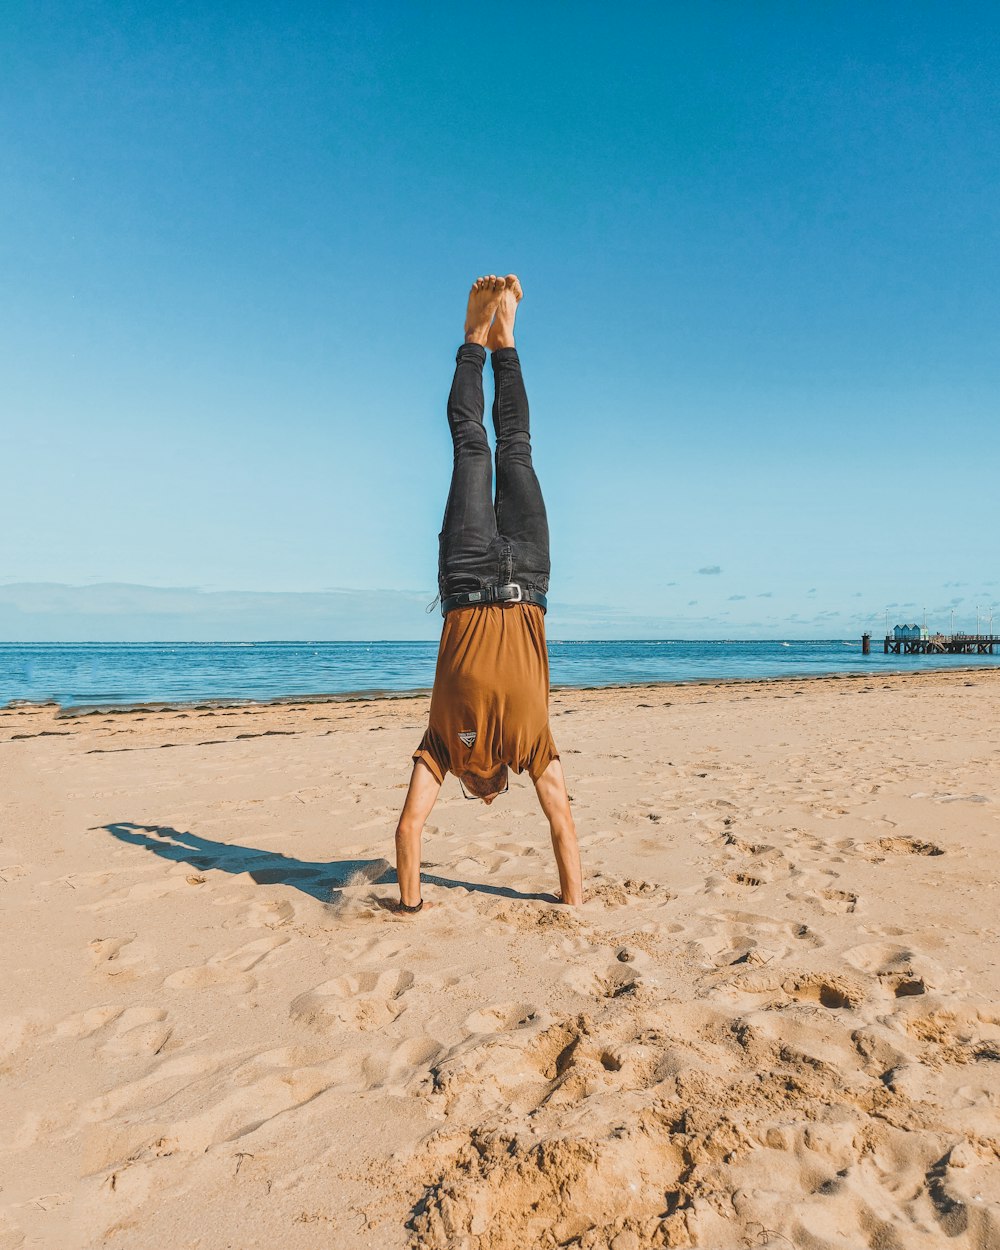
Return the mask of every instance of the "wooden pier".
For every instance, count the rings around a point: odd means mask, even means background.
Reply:
[[[990,655],[994,654],[994,648],[1000,649],[1000,635],[967,634],[942,635],[938,634],[922,638],[915,637],[897,638],[888,634],[884,640],[884,654],[908,655],[929,654],[963,654]]]

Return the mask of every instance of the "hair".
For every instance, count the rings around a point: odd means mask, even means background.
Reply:
[[[507,782],[507,766],[504,762],[491,777],[483,777],[473,773],[462,774],[461,781],[471,793],[477,797],[482,798],[494,796],[502,790]]]

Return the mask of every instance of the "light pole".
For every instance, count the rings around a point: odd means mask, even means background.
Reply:
[[[954,636],[954,607],[951,610],[951,628],[950,626],[951,635]]]
[[[976,614],[976,635],[978,639],[980,632],[980,607],[981,606],[977,605]]]

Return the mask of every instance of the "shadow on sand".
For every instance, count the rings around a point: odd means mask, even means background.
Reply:
[[[218,870],[235,874],[246,874],[258,885],[288,885],[324,903],[336,902],[345,886],[366,884],[391,885],[398,883],[395,871],[387,859],[370,859],[323,861],[303,861],[282,854],[236,844],[213,841],[191,832],[180,831],[168,826],[146,825],[123,821],[93,827],[105,830],[118,840],[144,849],[166,860],[187,863],[199,871]],[[458,880],[422,873],[421,881],[446,888],[459,888],[504,898],[556,902],[553,894],[521,892],[510,888]]]

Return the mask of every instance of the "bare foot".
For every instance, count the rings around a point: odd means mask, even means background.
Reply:
[[[518,304],[523,296],[523,290],[516,275],[512,274],[506,276],[505,286],[496,310],[496,314],[486,342],[487,350],[492,351],[505,347],[514,347],[513,329]]]
[[[465,325],[465,344],[473,343],[485,346],[493,318],[505,289],[505,278],[489,275],[477,279],[470,290]]]

